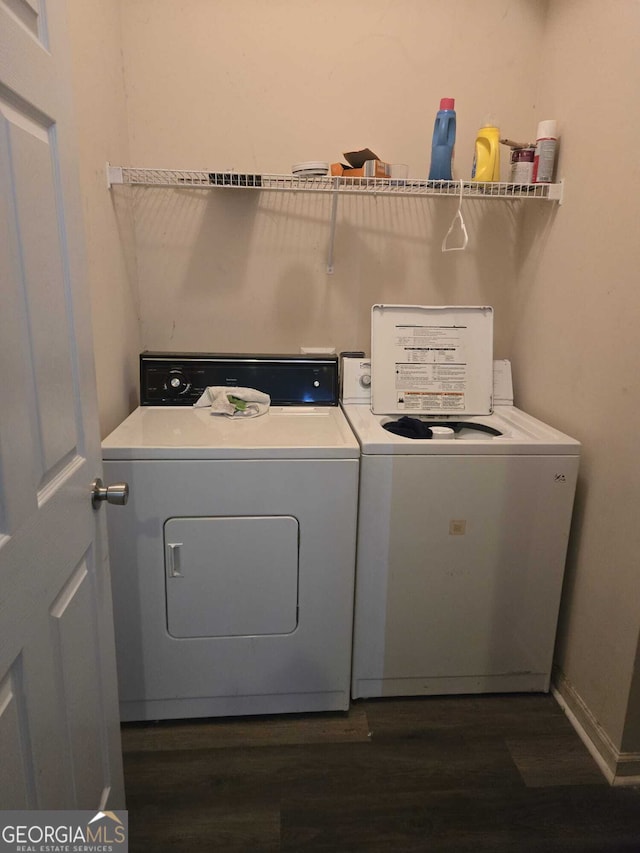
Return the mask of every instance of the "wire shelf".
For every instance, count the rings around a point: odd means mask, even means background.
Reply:
[[[504,182],[446,181],[432,181],[420,179],[358,178],[323,176],[300,176],[280,174],[255,174],[251,173],[153,169],[145,168],[107,166],[108,185],[121,184],[151,187],[195,187],[203,189],[246,189],[276,191],[398,196],[450,196],[463,198],[500,199],[545,199],[551,201],[562,201],[562,184],[516,184]]]

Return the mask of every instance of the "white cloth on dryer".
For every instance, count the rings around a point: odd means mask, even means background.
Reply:
[[[222,415],[229,417],[255,417],[265,414],[268,410],[271,402],[269,394],[250,388],[222,386],[208,386],[199,399],[194,403],[194,407],[211,407],[211,414]]]

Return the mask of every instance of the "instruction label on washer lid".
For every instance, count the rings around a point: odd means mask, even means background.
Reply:
[[[372,394],[371,403],[373,414],[393,414],[425,413],[464,415],[477,415],[490,413],[492,400],[493,310],[488,306],[429,306],[376,304],[372,308]]]
[[[399,325],[395,327],[393,346],[396,398],[398,409],[410,411],[460,411],[465,409],[465,398],[468,378],[466,348],[467,327],[460,325]]]

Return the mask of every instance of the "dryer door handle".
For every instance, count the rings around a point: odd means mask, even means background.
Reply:
[[[180,549],[184,543],[178,542],[180,543],[167,543],[167,560],[168,574],[170,578],[178,578],[183,577],[181,570],[181,553]]]

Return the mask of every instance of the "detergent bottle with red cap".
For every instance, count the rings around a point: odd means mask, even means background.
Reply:
[[[440,108],[436,116],[433,135],[431,162],[428,180],[452,180],[452,169],[456,132],[456,114],[454,108],[456,101],[452,98],[443,98],[440,102]]]

